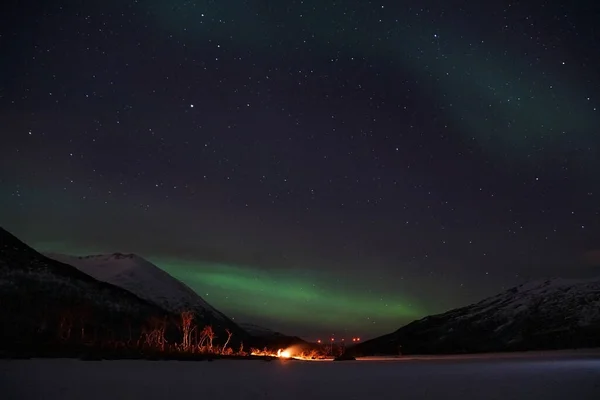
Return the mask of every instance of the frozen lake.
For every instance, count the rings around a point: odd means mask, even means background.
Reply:
[[[84,361],[63,359],[53,360],[0,360],[0,391],[3,399],[105,399],[109,400],[124,399],[270,399],[302,400],[325,399],[483,399],[489,400],[550,399],[600,400],[600,352],[562,353],[440,357],[418,357],[411,359],[388,360],[378,359],[346,362],[252,361],[179,362],[175,361]]]

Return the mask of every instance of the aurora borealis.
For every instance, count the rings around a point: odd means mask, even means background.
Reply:
[[[176,264],[164,263],[168,271],[194,287],[201,287],[217,293],[218,303],[223,304],[234,315],[252,315],[259,304],[263,318],[271,319],[271,324],[276,324],[279,319],[290,319],[298,322],[305,326],[306,331],[299,333],[305,335],[311,331],[311,327],[317,320],[320,326],[328,327],[333,332],[345,333],[364,332],[365,327],[399,317],[416,318],[423,315],[424,310],[419,310],[416,304],[410,304],[408,299],[397,296],[388,296],[385,302],[381,299],[377,299],[375,293],[361,293],[359,288],[354,292],[333,283],[325,278],[317,280],[326,283],[321,287],[317,287],[314,276],[307,277],[302,271],[293,271],[283,274],[276,274],[244,268],[239,268],[222,265],[194,265],[186,267]],[[203,293],[206,299],[211,299],[210,293]],[[252,299],[250,303],[239,300]],[[234,294],[223,296],[223,293]],[[262,318],[258,314],[255,318]]]
[[[312,338],[333,333],[369,336],[389,332],[414,319],[473,302],[528,279],[598,275],[600,242],[599,111],[600,63],[594,1],[570,4],[446,1],[294,1],[286,2],[186,0],[109,1],[96,4],[27,0],[3,14],[2,38],[9,38],[0,68],[0,224],[39,250],[80,254],[129,251],[141,255],[189,285],[219,310],[239,321],[254,323],[284,332]]]

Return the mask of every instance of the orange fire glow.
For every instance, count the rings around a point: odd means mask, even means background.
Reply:
[[[256,350],[252,351],[250,354],[254,356],[269,357],[284,359],[288,359],[303,360],[308,361],[321,360],[325,359],[324,355],[320,354],[315,351],[309,351],[307,352],[296,350],[292,347],[293,348],[281,349],[277,350],[277,352],[262,351]]]
[[[277,357],[284,358],[291,358],[292,356],[290,351],[288,350],[283,350],[283,352],[280,348],[277,353]]]

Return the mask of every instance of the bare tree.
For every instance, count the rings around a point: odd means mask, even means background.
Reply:
[[[208,331],[207,333],[208,337],[209,349],[212,350],[213,346],[213,341],[216,337],[214,330],[213,331],[212,326],[208,326]]]
[[[194,313],[190,311],[182,311],[180,317],[181,315],[181,321],[179,327],[182,334],[182,347],[184,351],[190,351],[192,347],[191,346],[191,337],[196,327],[192,327],[192,322],[194,318]]]
[[[70,340],[71,331],[73,326],[73,315],[71,311],[67,309],[62,312],[60,316],[59,329],[59,338],[63,340]]]
[[[206,325],[200,334],[201,338],[198,347],[202,350],[206,342],[208,349],[208,351],[212,351],[213,349],[213,341],[215,337],[216,337],[211,325]]]
[[[158,318],[154,318],[153,321],[154,325],[153,326],[155,335],[154,340],[156,345],[161,351],[165,350],[166,339],[165,338],[165,333],[167,326],[167,322],[165,318],[162,319]]]
[[[146,325],[142,327],[140,337],[137,342],[138,346],[142,345],[159,350],[164,351],[166,341],[164,336],[166,328],[166,320],[155,317],[151,317],[148,321]]]
[[[226,329],[226,334],[227,332],[228,337],[223,347],[222,352],[225,353],[227,348],[227,346],[231,338],[233,333],[228,329]]]
[[[200,333],[200,339],[197,345],[199,351],[203,352],[205,343],[208,338],[208,336],[206,332],[206,326]]]
[[[128,318],[126,321],[127,331],[128,329],[128,335],[127,346],[131,346],[132,342],[132,325],[130,320]]]
[[[91,320],[92,314],[90,307],[83,305],[75,310],[76,315],[78,322],[80,330],[80,338],[83,342],[85,338],[85,331],[86,323]]]

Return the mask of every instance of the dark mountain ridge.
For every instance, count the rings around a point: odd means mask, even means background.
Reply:
[[[97,280],[71,266],[47,258],[34,250],[0,227],[0,304],[4,314],[0,321],[0,351],[7,351],[21,347],[35,348],[44,346],[50,343],[58,347],[74,347],[85,342],[96,341],[99,346],[101,343],[134,340],[139,336],[141,327],[150,318],[170,318],[174,317],[160,308],[140,298],[125,290]]]
[[[380,354],[447,354],[492,352],[600,347],[600,278],[586,280],[574,280],[556,279],[536,281],[518,286],[474,304],[412,322],[396,331],[359,344],[348,350],[351,355],[362,356]]]
[[[147,301],[171,313],[178,314],[185,311],[190,311],[194,313],[194,324],[202,326],[211,325],[217,332],[219,337],[227,336],[226,330],[232,331],[234,341],[249,340],[250,335],[224,314],[207,302],[192,289],[157,266],[138,255],[117,253],[85,256],[80,257],[61,254],[49,253],[46,256],[54,260],[65,263],[94,278],[126,290]]]
[[[21,354],[66,356],[93,349],[110,349],[119,358],[131,348],[134,355],[144,351],[145,341],[152,337],[154,341],[150,352],[157,352],[156,331],[161,332],[161,349],[180,342],[183,329],[180,312],[188,310],[194,314],[191,324],[190,343],[200,343],[203,328],[210,327],[213,333],[211,344],[218,348],[226,342],[230,350],[261,348],[275,349],[292,344],[305,343],[301,339],[282,335],[270,337],[252,336],[177,280],[138,256],[118,253],[106,256],[78,257],[76,261],[89,260],[97,262],[100,257],[110,264],[109,276],[115,280],[99,279],[71,265],[42,255],[5,230],[0,227],[0,306],[4,310],[0,322],[0,355]],[[160,289],[156,298],[151,297],[152,289],[156,289],[156,276],[162,282],[168,282],[162,293]],[[128,264],[122,272],[123,262]]]

